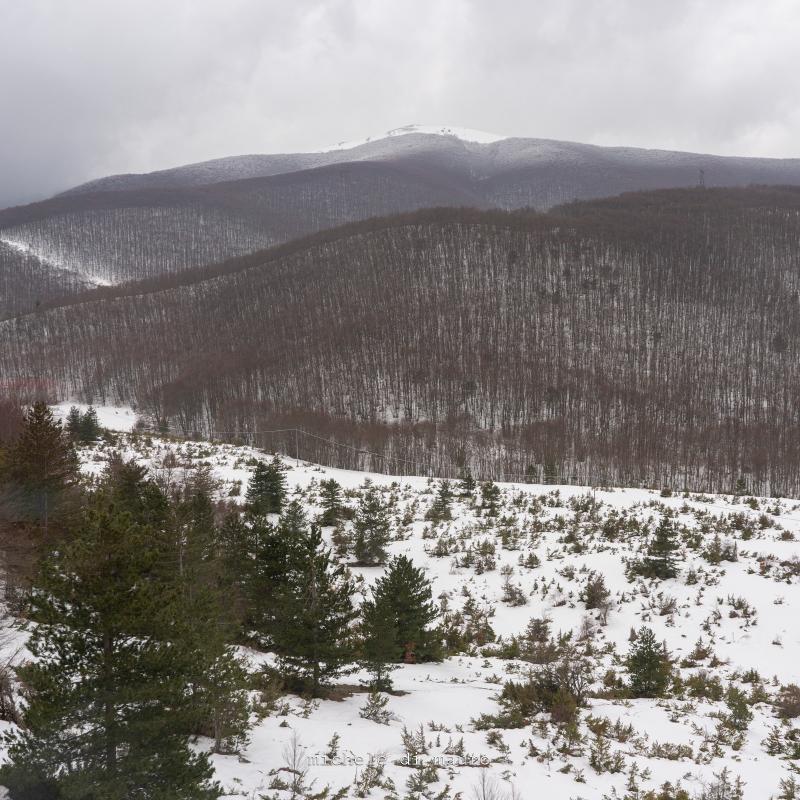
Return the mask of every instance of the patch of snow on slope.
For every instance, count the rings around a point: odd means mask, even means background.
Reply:
[[[137,421],[137,417],[133,409],[126,407],[102,406],[94,406],[100,426],[113,431],[124,432],[132,431]],[[85,404],[74,402],[65,402],[51,406],[55,419],[65,421],[71,407],[75,406],[84,414],[89,407]]]
[[[58,262],[51,257],[46,256],[26,243],[18,240],[0,236],[0,243],[5,244],[22,255],[34,258],[42,263],[60,271],[72,273],[77,276],[82,280],[97,286],[108,286],[112,285],[112,281],[67,264]]]

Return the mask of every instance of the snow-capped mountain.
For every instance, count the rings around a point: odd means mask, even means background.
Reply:
[[[348,142],[340,142],[336,145],[321,149],[320,152],[329,152],[335,150],[350,149],[386,138],[390,138],[412,134],[418,134],[435,135],[455,138],[465,142],[488,144],[505,139],[509,137],[474,129],[458,127],[411,124],[389,130],[382,134]]]
[[[614,148],[543,139],[508,137],[458,127],[407,125],[377,136],[305,153],[240,155],[143,174],[115,175],[86,183],[50,200],[0,211],[0,239],[14,243],[15,252],[0,252],[0,263],[17,264],[20,253],[36,254],[42,261],[27,259],[23,271],[9,265],[5,288],[0,284],[0,314],[29,310],[33,302],[54,296],[32,272],[70,270],[83,280],[113,284],[172,273],[233,258],[346,223],[426,208],[457,207],[512,210],[530,207],[540,211],[577,199],[594,199],[630,191],[680,187],[766,184],[800,185],[800,159],[752,159],[630,148]]]
[[[752,183],[800,183],[800,159],[743,158],[626,147],[607,147],[547,139],[505,136],[461,127],[412,124],[396,128],[379,135],[337,144],[306,153],[241,155],[217,159],[144,174],[114,175],[78,186],[66,193],[188,187],[283,174],[354,161],[403,162],[422,160],[450,170],[464,178],[486,180],[514,171],[546,167],[550,176],[519,174],[521,182],[574,183],[573,194],[551,188],[549,193],[531,185],[526,193],[513,197],[500,190],[490,193],[487,202],[505,207],[532,205],[547,207],[563,200],[610,195],[624,190],[696,185],[702,168],[707,185],[738,185]],[[584,186],[568,173],[576,168],[586,172]]]

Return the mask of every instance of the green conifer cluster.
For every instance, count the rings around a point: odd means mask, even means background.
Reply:
[[[24,593],[27,614],[35,624],[28,646],[35,659],[18,670],[25,692],[24,725],[7,733],[8,761],[0,770],[0,781],[16,797],[50,800],[73,798],[195,800],[220,796],[208,755],[189,746],[192,736],[208,736],[214,753],[233,753],[244,745],[252,716],[249,667],[237,654],[237,643],[252,643],[275,654],[285,687],[314,696],[322,696],[333,679],[362,665],[370,672],[374,691],[391,690],[390,673],[398,663],[441,659],[436,607],[426,575],[404,555],[390,560],[360,609],[355,602],[356,587],[346,567],[333,558],[317,523],[309,520],[300,501],[287,502],[283,465],[278,457],[256,465],[243,509],[221,508],[210,472],[199,469],[177,486],[154,480],[145,468],[114,453],[99,483],[82,483],[73,443],[81,441],[80,419],[72,414],[65,431],[43,403],[28,410],[18,437],[2,449],[0,487],[15,504],[3,506],[25,531],[50,530],[34,573]],[[390,528],[388,510],[378,489],[366,484],[353,520],[353,550],[360,563],[375,566],[386,562]],[[321,523],[338,525],[349,515],[336,481],[324,481],[320,487]],[[438,498],[442,512],[450,502],[449,487],[441,487]]]

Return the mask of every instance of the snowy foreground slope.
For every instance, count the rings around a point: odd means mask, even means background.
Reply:
[[[349,787],[347,797],[392,796],[389,779],[402,798],[414,770],[404,764],[403,728],[423,732],[427,760],[438,768],[428,796],[435,797],[449,784],[449,796],[564,799],[642,796],[635,792],[679,781],[690,797],[700,796],[725,768],[744,782],[744,798],[790,797],[779,785],[792,777],[792,743],[800,733],[797,719],[781,722],[772,704],[782,685],[800,683],[800,502],[729,496],[661,496],[658,491],[503,484],[498,516],[485,517],[476,503],[455,500],[452,520],[434,525],[424,519],[438,489],[438,481],[335,470],[284,458],[290,490],[314,514],[319,480],[333,476],[348,491],[351,506],[366,477],[381,487],[394,512],[392,554],[407,554],[427,571],[437,599],[451,611],[464,610],[464,624],[491,626],[486,645],[438,664],[403,665],[393,675],[395,691],[388,700],[391,717],[384,725],[359,716],[366,702],[361,672],[344,678],[336,699],[308,702],[292,696],[281,697],[270,714],[256,723],[240,756],[212,756],[216,771],[230,798],[291,797],[276,787],[293,740],[300,747],[313,789]],[[511,636],[523,636],[532,617],[550,619],[552,633],[569,632],[596,664],[593,694],[602,696],[610,669],[622,680],[631,629],[647,625],[665,642],[687,686],[681,696],[660,700],[589,699],[579,718],[579,739],[570,741],[545,717],[521,729],[475,724],[481,715],[498,715],[498,697],[504,681],[523,677],[532,664],[499,656]],[[179,482],[192,470],[205,466],[220,483],[220,499],[241,502],[255,460],[267,456],[250,448],[119,433],[115,441],[80,451],[85,474],[98,475],[114,448],[150,467],[164,481]],[[681,546],[678,578],[660,582],[626,577],[626,561],[640,556],[649,539],[625,521],[654,524],[666,511],[698,537]],[[742,744],[721,732],[728,707],[713,688],[717,679],[723,692],[732,683],[757,701]],[[604,625],[599,610],[587,611],[581,596],[591,572],[603,574],[613,602]],[[365,589],[381,572],[381,568],[353,569]],[[107,411],[100,421],[126,429],[130,416]],[[360,790],[378,762],[383,768],[372,789]],[[736,561],[708,559],[714,546]],[[270,656],[250,652],[253,669]],[[335,733],[339,752],[327,758]]]

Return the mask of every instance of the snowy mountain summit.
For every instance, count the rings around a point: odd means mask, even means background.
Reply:
[[[468,143],[491,144],[509,138],[509,137],[479,130],[454,126],[441,126],[414,124],[411,124],[395,128],[378,135],[352,141],[339,142],[334,146],[322,149],[318,152],[330,152],[336,150],[345,150],[385,139],[394,138],[414,134],[431,135],[454,138]]]

